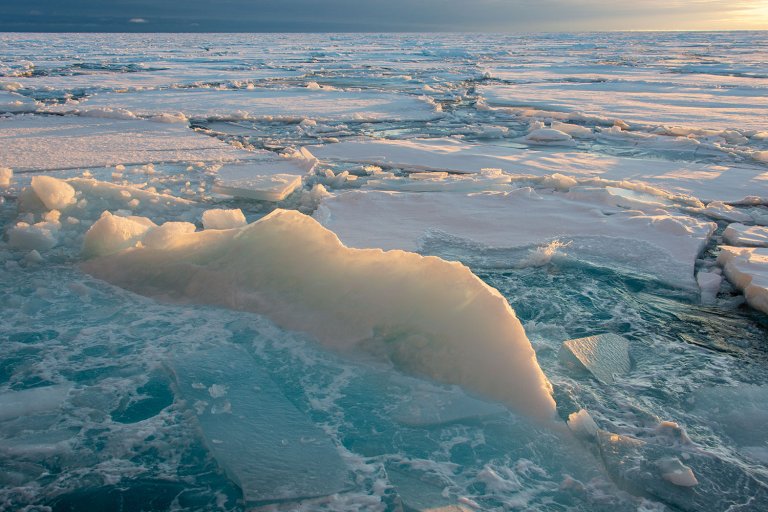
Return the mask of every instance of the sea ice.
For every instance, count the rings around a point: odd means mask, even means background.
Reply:
[[[249,152],[238,150],[219,140],[193,132],[183,125],[161,123],[139,120],[121,120],[84,117],[46,116],[34,115],[0,119],[0,145],[3,149],[0,164],[13,168],[16,172],[50,170],[164,162],[199,161],[228,161],[250,158]]]
[[[621,336],[609,333],[582,338],[566,340],[559,351],[559,359],[562,364],[571,369],[577,369],[588,372],[603,384],[609,384],[613,382],[616,375],[622,375],[628,373],[631,368],[629,353],[629,342]]]
[[[234,90],[196,89],[153,90],[128,93],[107,93],[87,98],[82,101],[51,107],[49,111],[86,113],[91,109],[106,108],[121,108],[138,115],[145,116],[181,112],[188,117],[214,119],[265,119],[300,120],[306,118],[317,120],[371,121],[402,120],[422,121],[436,119],[442,115],[436,106],[428,100],[415,97],[370,91],[347,91],[305,88],[284,89],[240,89]]]
[[[326,345],[340,349],[364,346],[389,358],[399,369],[446,383],[457,384],[486,397],[504,402],[512,409],[542,420],[553,418],[554,408],[550,385],[538,365],[535,354],[519,321],[506,300],[461,264],[407,252],[350,249],[342,245],[336,236],[311,218],[294,211],[277,210],[260,220],[239,229],[204,231],[179,235],[175,244],[164,250],[140,247],[86,262],[83,267],[93,275],[134,291],[175,300],[214,304],[265,314],[284,327],[309,332]],[[191,263],[198,270],[189,272]]]
[[[540,195],[530,189],[517,189],[512,191],[469,194],[423,194],[369,191],[351,191],[326,199],[314,214],[324,225],[335,232],[344,243],[352,247],[417,250],[425,236],[439,232],[494,248],[520,248],[545,245],[555,240],[572,243],[567,250],[570,255],[600,264],[610,262],[647,273],[667,282],[690,288],[695,287],[694,266],[697,255],[703,249],[715,227],[713,223],[663,211],[647,214],[634,210],[604,213],[600,208],[588,203],[569,200],[559,195]]]
[[[193,411],[206,445],[219,465],[240,488],[247,504],[283,502],[333,494],[351,488],[347,468],[329,437],[287,399],[265,370],[259,367],[255,360],[242,349],[224,344],[213,349],[176,355],[170,363],[180,397]]]
[[[37,108],[36,102],[32,99],[16,93],[0,89],[0,113],[13,113],[15,114],[35,111]]]

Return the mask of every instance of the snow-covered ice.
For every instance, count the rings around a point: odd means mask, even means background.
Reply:
[[[726,276],[739,290],[743,291],[748,303],[758,310],[768,313],[768,248],[750,248],[726,246],[721,246],[717,261],[722,266]]]

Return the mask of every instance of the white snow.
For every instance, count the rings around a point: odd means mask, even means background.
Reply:
[[[432,120],[442,116],[437,107],[426,99],[371,91],[348,91],[301,88],[286,89],[239,89],[235,90],[195,89],[154,90],[124,93],[108,93],[92,96],[80,102],[50,107],[49,111],[85,113],[94,108],[120,108],[142,116],[181,112],[188,117],[216,119],[261,119],[300,120],[306,118],[317,120],[373,121],[396,120]]]
[[[582,180],[598,178],[620,182],[630,181],[637,186],[644,183],[667,191],[672,194],[682,194],[699,198],[704,201],[738,201],[752,195],[768,199],[768,172],[764,166],[752,166],[745,164],[711,165],[695,163],[618,157],[582,152],[545,151],[527,150],[489,144],[473,144],[449,138],[439,139],[416,139],[397,141],[369,139],[356,140],[307,148],[314,156],[322,160],[334,160],[365,163],[411,170],[445,171],[463,173],[476,173],[485,168],[499,169],[510,174],[542,177],[557,173]]]
[[[34,115],[0,119],[0,145],[3,149],[1,164],[13,168],[16,172],[95,167],[164,162],[199,161],[230,161],[252,156],[247,152],[238,150],[217,139],[193,132],[183,125],[134,120],[105,119],[86,117],[41,116]]]
[[[84,263],[84,268],[93,275],[134,291],[179,301],[209,303],[265,314],[284,327],[309,332],[325,344],[341,350],[375,343],[374,353],[385,354],[402,370],[457,385],[507,404],[511,408],[539,419],[550,419],[555,412],[550,385],[537,364],[536,357],[522,327],[506,300],[461,264],[407,252],[351,249],[342,245],[336,236],[312,219],[295,211],[277,210],[257,222],[238,229],[205,231],[178,235],[175,245],[164,250],[138,247]],[[198,272],[189,272],[189,264],[194,264]]]
[[[205,211],[202,216],[202,222],[205,229],[228,229],[240,227],[247,224],[245,217],[240,209],[211,209]]]
[[[338,235],[345,244],[354,247],[376,247],[387,249],[417,250],[424,236],[438,232],[495,248],[526,248],[549,244],[554,240],[572,243],[567,249],[569,255],[598,264],[609,263],[653,275],[664,281],[688,288],[695,288],[694,273],[695,260],[715,228],[715,224],[662,210],[649,213],[633,210],[603,212],[599,206],[567,199],[558,194],[540,195],[531,189],[525,188],[508,192],[420,194],[371,191],[349,191],[325,200],[314,216]]]
[[[748,303],[756,309],[768,313],[768,248],[744,248],[728,246],[721,246],[719,255],[717,259],[718,264],[722,266],[727,279],[736,287],[743,292]]]
[[[577,369],[588,372],[603,384],[613,383],[616,375],[620,376],[629,372],[631,368],[629,353],[629,342],[621,336],[611,333],[575,339],[566,340],[561,347],[559,353],[560,362],[567,367]]]
[[[732,223],[726,227],[723,233],[724,241],[728,244],[733,246],[748,247],[768,247],[768,227],[756,226],[749,226],[739,223]]]

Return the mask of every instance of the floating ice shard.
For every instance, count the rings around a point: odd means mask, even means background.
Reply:
[[[247,504],[294,500],[328,495],[349,489],[348,471],[336,448],[326,434],[316,426],[287,399],[265,371],[259,367],[251,356],[237,347],[222,345],[214,349],[177,355],[170,363],[180,396],[193,409],[206,445],[219,465],[241,489]]]
[[[559,354],[560,362],[567,367],[573,369],[579,369],[589,372],[599,381],[604,384],[612,383],[616,374],[620,375],[628,373],[631,368],[629,353],[629,342],[624,337],[611,333],[576,339],[566,340],[561,347]]]
[[[431,392],[423,394],[414,393],[394,410],[393,415],[396,421],[406,425],[417,426],[433,426],[485,418],[505,413],[506,409],[498,404],[490,403],[475,399],[461,392],[447,393],[437,393]]]
[[[134,291],[171,300],[213,304],[265,314],[282,326],[311,333],[326,345],[342,350],[373,343],[378,354],[385,354],[403,371],[458,385],[484,396],[504,402],[509,408],[539,419],[551,419],[555,413],[550,384],[538,366],[535,354],[516,315],[501,294],[481,281],[463,264],[401,251],[361,250],[344,247],[336,236],[311,218],[295,211],[277,210],[262,219],[243,228],[179,234],[176,241],[165,249],[137,247],[84,263],[85,269],[93,275]]]
[[[0,394],[0,421],[22,416],[58,409],[65,401],[71,388],[71,384],[60,384],[58,385],[34,388],[18,391],[10,391]]]

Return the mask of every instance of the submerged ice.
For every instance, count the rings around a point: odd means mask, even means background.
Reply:
[[[4,235],[0,243],[0,509],[101,510],[542,510],[563,511],[762,510],[766,507],[765,363],[765,228],[768,224],[767,131],[759,115],[765,108],[767,46],[753,34],[609,34],[534,36],[296,35],[0,35],[0,217]]]

